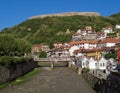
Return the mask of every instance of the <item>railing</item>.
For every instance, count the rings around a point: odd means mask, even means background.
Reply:
[[[71,59],[69,58],[34,58],[34,61],[52,61],[56,62],[61,61],[71,61]]]

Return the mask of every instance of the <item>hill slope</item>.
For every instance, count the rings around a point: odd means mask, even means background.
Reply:
[[[111,17],[115,18],[115,19],[120,21],[120,12],[115,14],[114,14],[109,17]]]
[[[73,16],[69,16],[57,17],[59,16],[48,17],[33,19],[29,19],[25,21],[18,25],[11,28],[7,28],[3,30],[0,34],[9,34],[17,38],[21,38],[25,39],[33,44],[34,43],[45,43],[51,45],[55,42],[66,42],[70,41],[72,37],[71,37],[73,33],[75,33],[78,29],[82,29],[86,26],[91,26],[97,31],[101,31],[101,29],[105,26],[109,26],[107,25],[114,26],[116,24],[120,24],[120,18],[118,15],[117,17],[113,15],[109,17],[95,16],[82,16],[77,15]],[[71,32],[66,34],[66,30],[69,29],[70,31]]]

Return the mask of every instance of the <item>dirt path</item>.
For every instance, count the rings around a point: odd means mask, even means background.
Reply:
[[[77,75],[75,72],[68,68],[57,68],[53,70],[47,70],[43,71],[40,73],[34,76],[32,76],[28,82],[15,86],[8,87],[2,90],[0,90],[0,93],[96,93],[86,82],[82,77]]]

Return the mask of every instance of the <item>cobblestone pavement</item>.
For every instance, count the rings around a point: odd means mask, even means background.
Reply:
[[[86,82],[82,77],[83,76],[78,76],[74,71],[68,68],[56,68],[53,70],[45,70],[36,75],[32,76],[29,80],[29,81],[19,85],[13,86],[8,87],[1,90],[0,89],[0,93],[96,93]]]

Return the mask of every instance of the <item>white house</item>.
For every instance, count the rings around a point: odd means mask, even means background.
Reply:
[[[120,24],[116,24],[115,27],[116,29],[120,29]]]
[[[97,38],[97,33],[93,30],[91,26],[85,26],[85,28],[81,30],[80,29],[78,30],[77,31],[74,35],[72,35],[73,42],[74,41],[87,40],[93,40]]]
[[[80,48],[81,49],[92,49],[97,47],[98,41],[96,40],[89,40],[91,41],[86,40],[83,40],[79,41],[75,41],[68,43],[72,46],[76,46]]]
[[[98,62],[98,69],[102,70],[106,70],[107,66],[108,59],[107,61],[103,56]]]
[[[113,32],[112,27],[108,26],[104,28],[103,27],[103,31],[108,34],[108,33],[112,33]]]
[[[81,29],[77,30],[77,33],[80,34],[81,33]]]
[[[83,58],[82,63],[82,68],[87,68],[88,66],[88,59],[87,58]]]
[[[79,62],[80,66],[80,67],[84,68],[88,68],[89,61],[87,57],[83,57],[85,58],[80,58]]]
[[[89,60],[88,68],[91,70],[93,70],[97,68],[97,61],[95,60],[91,57]]]
[[[112,27],[108,26],[102,29],[104,30],[101,30],[105,33],[105,37],[107,37],[107,34],[112,33],[113,33]]]
[[[59,48],[64,45],[61,43],[54,43],[53,47],[54,45],[54,48]]]
[[[61,48],[57,48],[51,49],[51,50],[47,52],[47,57],[56,58],[65,59],[69,59],[70,58],[69,51],[69,47],[59,47]]]
[[[70,56],[74,56],[74,51],[79,49],[79,47],[77,46],[72,46],[69,50],[69,52]]]
[[[98,40],[102,40],[102,39],[106,38],[106,35],[104,31],[102,31],[98,33],[98,37],[97,38]]]
[[[117,44],[115,43],[119,43],[120,41],[120,39],[114,38],[107,38],[103,39],[100,43],[104,45],[106,47],[113,47]]]
[[[75,55],[77,57],[83,57],[84,55],[84,54],[80,52]]]

